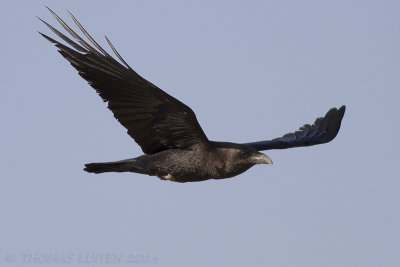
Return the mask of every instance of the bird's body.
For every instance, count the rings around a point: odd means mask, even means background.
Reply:
[[[208,139],[199,124],[193,111],[187,106],[143,78],[134,71],[122,58],[111,43],[107,41],[120,62],[116,60],[97,44],[75,18],[70,14],[75,23],[90,42],[91,45],[74,32],[65,22],[49,9],[63,27],[78,43],[73,41],[50,25],[42,20],[53,32],[71,46],[69,47],[41,33],[43,37],[55,44],[61,54],[96,91],[107,104],[114,116],[128,131],[129,135],[140,145],[145,154],[136,158],[112,162],[94,163],[86,164],[85,170],[92,173],[115,172],[132,172],[156,176],[164,180],[179,182],[190,182],[233,177],[244,172],[256,164],[272,164],[271,159],[258,151],[273,149],[284,149],[288,148],[315,145],[329,142],[335,138],[339,130],[345,110],[345,106],[330,109],[324,117],[317,118],[313,125],[303,125],[299,130],[271,140],[240,144],[225,142],[215,142]]]
[[[232,177],[242,173],[258,163],[265,161],[264,163],[272,163],[269,158],[253,149],[242,146],[242,149],[232,148],[218,147],[218,143],[206,147],[193,147],[185,150],[179,149],[171,149],[159,152],[149,155],[143,155],[139,157],[115,162],[96,163],[86,164],[86,171],[97,173],[108,172],[135,172],[159,177],[160,179],[178,182],[189,182],[202,181],[210,179],[220,179]],[[242,155],[240,154],[244,151],[249,152]]]

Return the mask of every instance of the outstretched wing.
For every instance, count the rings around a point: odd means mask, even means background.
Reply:
[[[174,148],[184,149],[196,145],[208,145],[208,140],[200,126],[193,111],[189,107],[160,89],[137,74],[122,58],[107,38],[108,43],[117,57],[124,64],[120,63],[99,46],[80,24],[70,12],[72,19],[86,37],[97,49],[80,37],[62,20],[52,11],[52,10],[48,9],[69,34],[79,42],[76,43],[50,25],[42,20],[52,31],[72,47],[71,48],[41,33],[43,37],[55,44],[62,56],[69,61],[74,68],[78,70],[79,75],[89,82],[90,86],[94,88],[104,101],[108,103],[108,107],[113,113],[116,119],[128,130],[128,134],[140,145],[144,153],[151,154],[164,150]]]
[[[266,141],[262,141],[243,144],[252,147],[258,151],[274,149],[283,149],[296,147],[309,146],[326,143],[329,142],[335,138],[340,128],[341,122],[345,112],[345,106],[343,105],[340,109],[334,108],[330,109],[324,117],[317,118],[312,126],[307,124],[303,126],[297,131],[293,133],[288,133],[281,137]]]

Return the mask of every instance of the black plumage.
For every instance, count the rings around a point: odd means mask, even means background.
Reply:
[[[199,124],[193,111],[187,106],[143,78],[134,71],[122,58],[106,36],[107,41],[120,63],[99,46],[74,17],[70,14],[75,23],[90,42],[90,44],[73,31],[65,22],[49,9],[63,27],[77,42],[73,41],[46,22],[42,20],[54,33],[72,47],[69,47],[41,33],[43,37],[55,44],[61,54],[96,91],[107,104],[114,116],[128,131],[129,135],[139,144],[145,154],[136,158],[113,162],[94,163],[86,164],[85,170],[92,173],[113,172],[133,172],[157,176],[163,179],[180,182],[199,181],[210,179],[221,179],[235,176],[247,170],[256,164],[272,164],[271,159],[258,151],[273,149],[281,149],[326,143],[334,139],[339,130],[345,110],[345,105],[338,109],[332,108],[324,117],[316,119],[313,125],[306,124],[297,131],[272,140],[240,144],[221,142],[209,141]]]

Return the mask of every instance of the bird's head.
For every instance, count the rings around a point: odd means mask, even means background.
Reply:
[[[227,143],[219,143],[220,147],[217,148],[219,161],[221,162],[220,169],[228,175],[228,177],[232,175],[233,176],[242,173],[256,164],[272,164],[272,160],[266,155],[250,147],[242,145]]]

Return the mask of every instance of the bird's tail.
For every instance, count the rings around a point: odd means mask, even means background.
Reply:
[[[85,164],[85,166],[84,170],[88,172],[93,173],[114,172],[132,172],[143,173],[143,168],[139,167],[135,159],[127,159],[129,160],[124,160],[113,162],[93,163]]]

